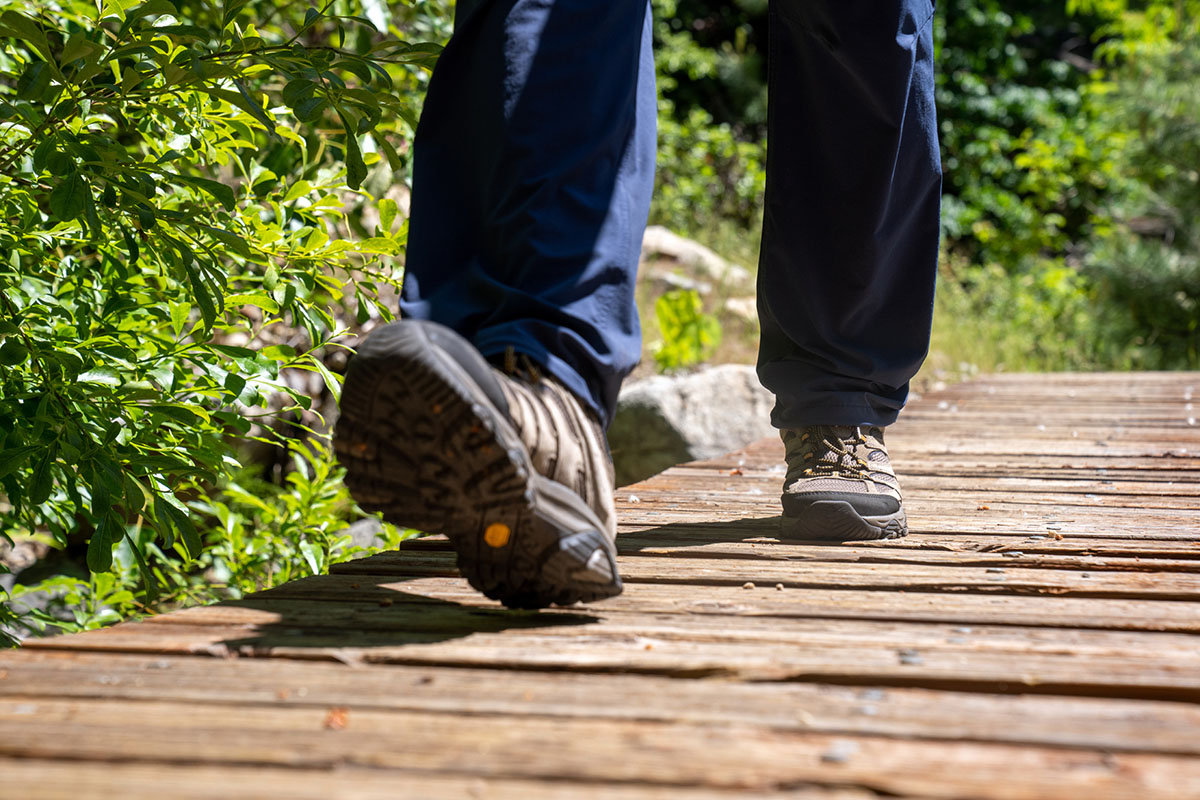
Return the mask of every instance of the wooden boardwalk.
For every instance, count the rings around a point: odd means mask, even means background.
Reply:
[[[606,603],[540,612],[507,612],[476,595],[456,575],[445,542],[429,539],[237,602],[187,610],[102,631],[36,642],[0,656],[0,786],[4,798],[647,798],[789,798],[1200,798],[1200,413],[1200,374],[1005,376],[978,380],[921,398],[887,435],[906,492],[912,535],[894,542],[830,547],[777,541],[781,446],[768,440],[722,459],[683,466],[620,492],[622,596]]]

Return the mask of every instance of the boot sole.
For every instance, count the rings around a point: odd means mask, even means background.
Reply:
[[[347,471],[346,486],[364,510],[381,513],[387,522],[431,533],[444,532],[456,550],[459,570],[476,590],[513,608],[538,608],[604,599],[622,592],[613,549],[594,513],[575,492],[536,473],[516,429],[465,367],[436,343],[458,335],[434,322],[406,321],[375,330],[349,362],[343,388],[340,417],[334,431],[335,452]],[[480,356],[470,369],[490,369]]]
[[[889,539],[902,537],[908,534],[906,516],[903,509],[891,515],[875,516],[861,516],[848,502],[832,500],[815,501],[803,509],[800,515],[783,517],[781,527],[781,538],[815,541],[859,541]]]

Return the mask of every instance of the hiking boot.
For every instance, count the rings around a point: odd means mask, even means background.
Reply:
[[[787,470],[781,499],[784,511],[783,536],[790,538],[835,541],[885,539],[907,535],[907,526],[899,485],[885,448],[882,428],[873,426],[812,426],[807,428],[781,430],[781,437],[785,445]]]
[[[348,364],[334,437],[335,452],[347,470],[346,485],[364,510],[381,512],[388,522],[430,533],[445,533],[458,553],[458,568],[476,590],[513,608],[536,608],[592,601],[616,595],[623,589],[615,564],[614,472],[601,425],[570,392],[551,379],[541,377],[528,359],[510,376],[490,365],[470,343],[448,328],[428,321],[401,321],[374,331]]]

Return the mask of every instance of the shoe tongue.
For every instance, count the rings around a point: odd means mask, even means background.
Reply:
[[[857,426],[849,426],[836,425],[827,427],[834,437],[841,440],[843,444],[848,440],[861,438],[861,428]]]

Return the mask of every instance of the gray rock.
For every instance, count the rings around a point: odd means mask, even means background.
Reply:
[[[644,232],[642,248],[642,259],[647,260],[657,257],[669,259],[685,269],[693,279],[702,282],[707,279],[731,290],[753,290],[754,279],[751,273],[743,267],[728,262],[710,249],[691,240],[676,234],[661,226],[649,226]]]
[[[725,300],[723,304],[723,308],[726,313],[751,323],[758,323],[757,301],[755,297],[751,296],[747,297],[731,297]]]
[[[655,268],[646,272],[641,280],[644,282],[648,281],[657,295],[674,290],[693,290],[702,296],[712,293],[712,284],[698,280],[661,268]]]
[[[380,535],[383,529],[383,523],[376,517],[368,517],[355,521],[343,532],[350,536],[352,545],[365,548],[381,546],[383,542]]]
[[[758,381],[754,368],[748,365],[721,365],[688,375],[673,377],[657,376],[627,385],[621,392],[615,417],[608,434],[616,468],[617,485],[622,486],[642,480],[679,463],[716,457],[776,433],[768,421],[774,398]]]

